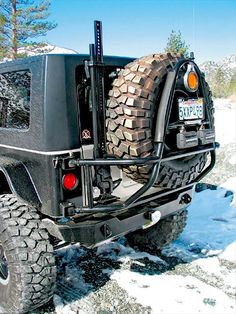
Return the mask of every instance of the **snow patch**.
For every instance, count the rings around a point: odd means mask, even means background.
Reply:
[[[74,50],[62,47],[56,46],[49,44],[47,44],[47,45],[41,48],[33,48],[29,46],[30,47],[22,47],[18,49],[18,53],[21,54],[27,54],[27,56],[32,56],[44,54],[78,54],[78,52]],[[42,52],[42,50],[44,51],[46,52]]]
[[[227,266],[222,265],[222,260],[227,260],[232,259],[234,253],[232,250],[236,248],[234,247],[235,248],[230,248],[228,254],[226,254],[225,258],[220,256],[224,254],[225,253],[223,253],[218,256],[211,257],[198,259],[194,261],[191,263],[191,267],[196,268],[199,273],[199,268],[197,267],[200,267],[201,271],[205,271],[205,276],[211,276],[211,278],[216,278],[221,279],[222,283],[227,286],[232,288],[228,289],[230,292],[231,290],[233,295],[236,288],[236,281],[235,279],[236,273],[234,269],[228,269]],[[227,250],[228,246],[226,249]]]
[[[232,205],[236,206],[236,177],[232,177],[230,178],[222,184],[221,183],[221,187],[229,191],[230,191],[234,192],[234,196],[231,204]]]
[[[166,264],[163,260],[158,257],[145,252],[135,252],[134,250],[134,252],[130,254],[127,256],[119,258],[118,261],[125,262],[127,262],[133,260],[142,259],[146,258],[156,263],[161,263]]]
[[[236,264],[236,241],[234,241],[234,242],[227,246],[223,252],[219,255],[219,258],[225,260],[232,262]],[[234,278],[234,283],[236,283],[235,276]]]
[[[138,252],[131,248],[132,247],[127,247],[123,245],[124,243],[123,239],[120,239],[119,242],[114,242],[107,244],[101,245],[103,246],[98,247],[97,251],[97,255],[103,255],[103,257],[107,257],[110,259],[114,259],[123,263],[127,263],[130,261],[134,260],[147,258],[151,261],[158,263],[162,263],[165,264],[165,263],[162,259],[157,256],[155,256],[145,252]]]
[[[143,275],[125,270],[123,271],[116,271],[111,277],[111,279],[116,280],[121,287],[127,291],[132,296],[136,298],[138,302],[145,306],[151,306],[153,313],[205,313],[235,313],[235,302],[222,292],[216,288],[210,286],[191,276],[167,275],[163,274],[150,276],[151,275]]]
[[[40,48],[28,46],[29,47],[20,47],[18,50],[18,54],[26,55],[28,57],[45,54],[78,54],[78,52],[72,49],[67,48],[63,47],[56,46],[54,45],[48,44]],[[1,63],[12,61],[12,59],[10,58],[3,58],[0,62]]]
[[[55,306],[55,310],[56,314],[63,314],[65,307],[64,308],[64,303],[61,297],[55,294],[53,298],[54,306]]]
[[[236,152],[234,152],[234,154],[230,157],[229,162],[231,165],[236,165]]]
[[[216,141],[220,142],[221,147],[229,143],[236,143],[236,104],[231,102],[227,99],[216,99],[214,100],[215,110],[215,119],[216,137]]]
[[[236,193],[236,177],[232,177],[230,178],[225,182],[221,185],[221,187],[227,190],[234,191],[232,192]]]

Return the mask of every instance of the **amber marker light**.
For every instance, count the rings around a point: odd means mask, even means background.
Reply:
[[[193,67],[190,65],[187,70],[187,71],[184,76],[184,84],[186,89],[190,92],[194,92],[198,89],[199,83],[198,77],[196,72],[195,72]]]
[[[198,78],[196,73],[192,71],[190,73],[189,71],[188,78],[188,85],[190,89],[194,91],[197,90],[198,86]]]

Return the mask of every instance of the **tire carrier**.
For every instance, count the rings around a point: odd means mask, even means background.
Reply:
[[[171,153],[163,157],[164,140],[169,121],[173,101],[173,97],[178,73],[183,64],[190,61],[195,64],[197,74],[201,77],[200,70],[194,62],[192,56],[191,60],[180,60],[173,69],[168,72],[163,92],[159,104],[155,126],[154,147],[154,151],[152,156],[144,158],[128,159],[123,159],[115,158],[106,154],[105,104],[104,87],[104,69],[102,37],[102,26],[100,21],[95,21],[95,44],[90,44],[90,61],[85,61],[85,71],[88,79],[91,83],[92,104],[93,116],[93,136],[94,140],[93,159],[76,159],[72,157],[62,160],[62,164],[65,169],[77,167],[82,167],[87,179],[84,198],[86,201],[86,205],[82,207],[74,209],[75,217],[79,217],[80,213],[93,215],[103,213],[112,214],[112,218],[103,222],[80,226],[76,224],[73,235],[70,234],[65,225],[59,227],[64,238],[70,241],[71,237],[79,242],[82,240],[92,245],[96,243],[104,241],[108,238],[115,238],[129,231],[137,229],[153,220],[153,213],[159,211],[162,218],[176,211],[181,207],[187,207],[192,199],[192,194],[193,186],[207,174],[215,166],[215,150],[217,143],[207,143],[202,147],[188,149],[188,151]],[[190,184],[174,189],[165,189],[144,197],[145,192],[153,186],[157,179],[159,174],[160,164],[166,161],[172,160],[206,152],[210,152],[211,159],[209,164],[197,178]],[[110,166],[123,166],[126,165],[152,165],[152,170],[149,180],[136,192],[123,202],[119,201],[112,193],[115,182],[113,182],[110,173]],[[99,187],[101,194],[99,199],[94,200],[93,196],[92,171],[93,166],[95,170],[95,183]],[[93,234],[90,239],[82,237],[83,231],[77,232],[81,228],[90,228],[92,231],[87,233]],[[120,220],[116,218],[120,215],[118,214],[128,210],[130,214],[129,218]],[[202,82],[200,79],[200,85],[202,89],[205,102],[208,103],[208,99]],[[158,206],[153,209],[146,205],[153,200],[157,201]],[[212,121],[208,121],[211,127]]]

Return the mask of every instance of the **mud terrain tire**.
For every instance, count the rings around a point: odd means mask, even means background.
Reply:
[[[53,249],[49,241],[48,233],[43,226],[35,209],[12,195],[1,195],[0,198],[0,288],[0,314],[3,307],[3,313],[25,313],[34,309],[48,302],[51,298],[53,294],[56,278],[56,272],[55,259],[53,253]],[[1,271],[3,266],[4,272]]]
[[[145,157],[151,155],[153,148],[153,142],[152,138],[153,128],[157,106],[166,76],[169,69],[173,68],[177,61],[183,58],[178,55],[169,54],[156,54],[138,59],[129,64],[120,72],[119,76],[113,83],[113,88],[109,93],[110,99],[108,100],[107,117],[106,123],[107,127],[108,153],[116,156],[120,158],[130,158]],[[173,188],[183,186],[193,181],[202,171],[205,166],[207,159],[207,153],[167,162],[161,164],[159,176],[155,186]],[[130,166],[122,168],[127,176],[140,183],[144,183],[148,180],[150,173],[150,166]],[[203,78],[205,84],[208,91],[209,101],[210,106],[212,106],[211,94],[208,86]]]
[[[142,230],[138,230],[128,235],[127,236],[128,243],[133,247],[136,247],[141,250],[153,253],[157,252],[170,243],[178,238],[181,233],[186,225],[187,219],[187,210],[185,209],[173,215],[171,215],[161,220],[153,226],[147,229]]]

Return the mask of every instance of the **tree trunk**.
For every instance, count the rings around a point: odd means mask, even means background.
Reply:
[[[18,43],[17,38],[17,13],[16,4],[16,0],[12,0],[12,58],[15,59],[17,58]]]

